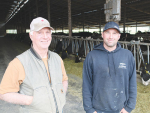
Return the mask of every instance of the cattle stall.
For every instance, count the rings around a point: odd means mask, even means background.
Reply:
[[[103,42],[103,40],[97,39],[92,39],[80,38],[77,36],[71,37],[67,36],[55,35],[51,36],[53,37],[50,47],[52,49],[54,49],[55,48],[58,41],[61,40],[62,40],[62,48],[65,49],[66,49],[69,44],[72,43],[72,54],[76,54],[79,50],[79,49],[81,46],[85,48],[84,49],[85,58],[87,54],[91,51],[92,51],[94,46],[102,42]],[[149,49],[150,43],[143,43],[139,41],[135,41],[133,40],[129,42],[125,41],[119,41],[120,45],[121,43],[122,48],[130,50],[132,52],[136,62],[137,72],[141,71],[140,70],[141,64],[142,66],[144,62],[150,63],[149,62]],[[84,45],[84,46],[82,45],[83,43]]]

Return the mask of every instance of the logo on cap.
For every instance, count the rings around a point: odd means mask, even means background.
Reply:
[[[43,22],[45,20],[40,20]]]
[[[115,25],[114,27],[118,29],[117,25],[116,27]]]

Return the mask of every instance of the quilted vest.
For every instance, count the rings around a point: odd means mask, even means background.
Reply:
[[[33,100],[31,104],[32,105],[20,105],[20,113],[62,113],[63,106],[65,105],[66,100],[65,98],[66,94],[63,87],[62,80],[61,60],[59,56],[55,53],[50,51],[48,51],[48,67],[50,74],[51,79],[51,83],[50,83],[45,65],[44,64],[44,63],[38,54],[31,48],[29,49],[20,55],[17,56],[18,60],[19,59],[23,66],[26,74],[25,78],[23,82],[20,86],[20,90],[19,93],[22,94],[26,95],[33,96]]]

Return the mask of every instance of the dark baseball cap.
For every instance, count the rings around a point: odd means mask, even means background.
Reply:
[[[120,32],[119,25],[116,23],[112,21],[107,23],[106,24],[104,27],[103,32],[107,30],[108,29],[113,28],[117,30],[118,30],[119,34]]]

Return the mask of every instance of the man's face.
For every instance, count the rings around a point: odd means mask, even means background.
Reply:
[[[102,33],[103,40],[104,44],[103,42],[105,49],[107,49],[109,51],[115,50],[116,48],[117,43],[120,37],[120,35],[118,31],[115,29],[112,28],[108,29]]]
[[[48,48],[50,44],[52,39],[51,34],[51,30],[47,27],[43,28],[42,29],[38,31],[34,31],[33,34],[30,34],[30,37],[32,41],[33,47],[34,49],[39,51],[42,50],[48,50]]]

